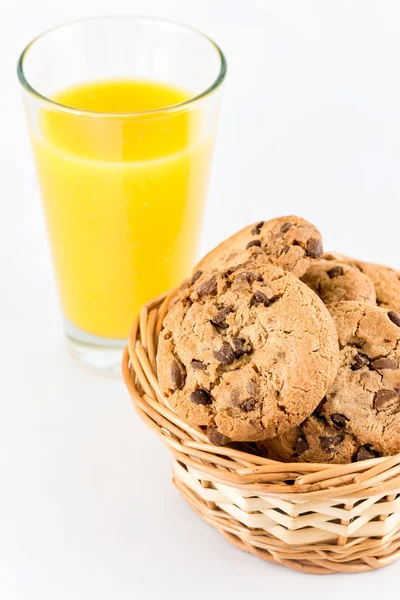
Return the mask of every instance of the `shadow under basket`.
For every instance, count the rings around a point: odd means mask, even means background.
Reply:
[[[173,481],[185,499],[200,517],[215,528],[235,546],[267,561],[277,563],[305,573],[326,574],[341,572],[358,573],[385,566],[400,558],[400,455],[374,459],[343,465],[300,463],[282,463],[230,448],[213,446],[202,431],[187,424],[171,409],[159,389],[156,366],[157,340],[173,293],[158,298],[144,306],[132,328],[123,360],[123,375],[134,405],[141,418],[160,438],[174,456]]]

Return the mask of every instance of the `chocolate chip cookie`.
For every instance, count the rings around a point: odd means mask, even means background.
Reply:
[[[353,301],[366,302],[372,304],[376,304],[376,295],[374,285],[370,279],[365,275],[355,266],[342,262],[330,260],[332,261],[317,261],[310,267],[302,278],[302,281],[315,292],[316,292],[326,305],[341,301]]]
[[[337,417],[339,427],[330,425],[318,410],[317,410],[299,426],[291,429],[281,436],[262,442],[256,443],[260,454],[274,460],[286,462],[303,462],[343,464],[348,463],[357,458],[359,447],[354,437],[345,431],[342,426],[342,416]],[[365,453],[361,451],[359,460],[365,460]],[[369,451],[370,457],[375,456],[373,452]]]
[[[194,270],[195,274],[201,272],[224,268],[233,264],[246,261],[241,252],[252,249],[250,254],[261,252],[268,257],[269,262],[291,272],[298,277],[302,276],[311,264],[312,260],[320,257],[323,251],[321,234],[315,227],[307,221],[297,216],[279,217],[269,221],[262,221],[246,227],[223,242],[204,257],[197,265]]]
[[[400,272],[396,270],[386,266],[358,261],[353,261],[363,274],[367,276],[373,283],[375,287],[376,297],[376,301],[379,306],[398,311],[400,311]]]
[[[400,272],[392,268],[382,265],[364,262],[357,259],[350,258],[333,252],[323,254],[323,258],[329,261],[339,260],[348,264],[356,267],[367,277],[371,280],[375,288],[376,298],[377,305],[400,312]]]
[[[165,319],[158,346],[158,377],[161,390],[174,410],[183,418],[194,425],[211,428],[226,443],[233,441],[253,441],[275,436],[302,422],[317,406],[332,384],[337,372],[339,351],[336,332],[332,318],[321,300],[304,284],[293,275],[273,265],[250,263],[235,269],[205,273],[194,280],[170,310]]]
[[[382,455],[389,455],[400,452],[400,315],[393,311],[363,303],[351,302],[341,302],[329,306],[338,331],[340,350],[340,365],[334,384],[314,414],[298,427],[274,440],[265,442],[261,447],[273,458],[292,461],[345,462],[364,460]]]

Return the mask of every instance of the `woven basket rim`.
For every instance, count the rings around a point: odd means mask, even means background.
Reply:
[[[285,463],[265,458],[227,447],[214,446],[200,429],[187,424],[172,410],[159,388],[156,365],[158,337],[175,289],[145,304],[132,326],[122,361],[123,376],[134,406],[142,420],[154,431],[173,454],[176,460],[194,469],[204,478],[248,492],[249,496],[258,494],[300,501],[313,499],[351,497],[355,500],[373,495],[396,493],[400,491],[400,453],[389,457],[380,457],[352,463],[339,465],[326,463]]]

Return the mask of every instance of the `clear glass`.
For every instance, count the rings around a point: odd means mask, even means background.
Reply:
[[[47,225],[68,343],[73,355],[87,365],[106,373],[119,373],[122,352],[132,322],[142,304],[177,284],[189,274],[196,257],[216,131],[222,84],[227,71],[223,53],[214,42],[199,32],[174,23],[142,17],[127,16],[94,18],[61,26],[43,34],[26,47],[20,59],[18,69]],[[151,85],[169,88],[171,101],[138,109],[126,104],[114,108],[120,89],[134,80],[148,95]],[[99,83],[105,86],[113,109],[90,105],[98,99],[91,86],[89,106],[72,101],[65,90]],[[141,90],[135,86],[135,103]]]

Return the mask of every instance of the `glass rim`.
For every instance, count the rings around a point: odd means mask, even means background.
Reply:
[[[155,17],[140,15],[103,15],[103,16],[83,18],[71,21],[55,26],[44,31],[28,43],[23,50],[18,60],[17,67],[17,73],[19,81],[23,89],[36,98],[56,110],[84,116],[113,118],[136,117],[147,115],[167,113],[183,110],[202,99],[207,97],[219,88],[222,84],[226,76],[227,70],[227,62],[224,54],[220,47],[208,36],[201,31],[188,25],[171,20]],[[43,37],[60,29],[70,26],[91,21],[112,20],[121,19],[143,21],[168,25],[173,26],[192,33],[198,35],[211,44],[216,51],[220,61],[220,66],[218,74],[215,80],[206,89],[182,102],[155,109],[141,111],[119,112],[98,112],[85,109],[81,109],[60,103],[38,92],[29,82],[25,76],[24,69],[24,61],[29,51],[37,41],[41,40]]]

